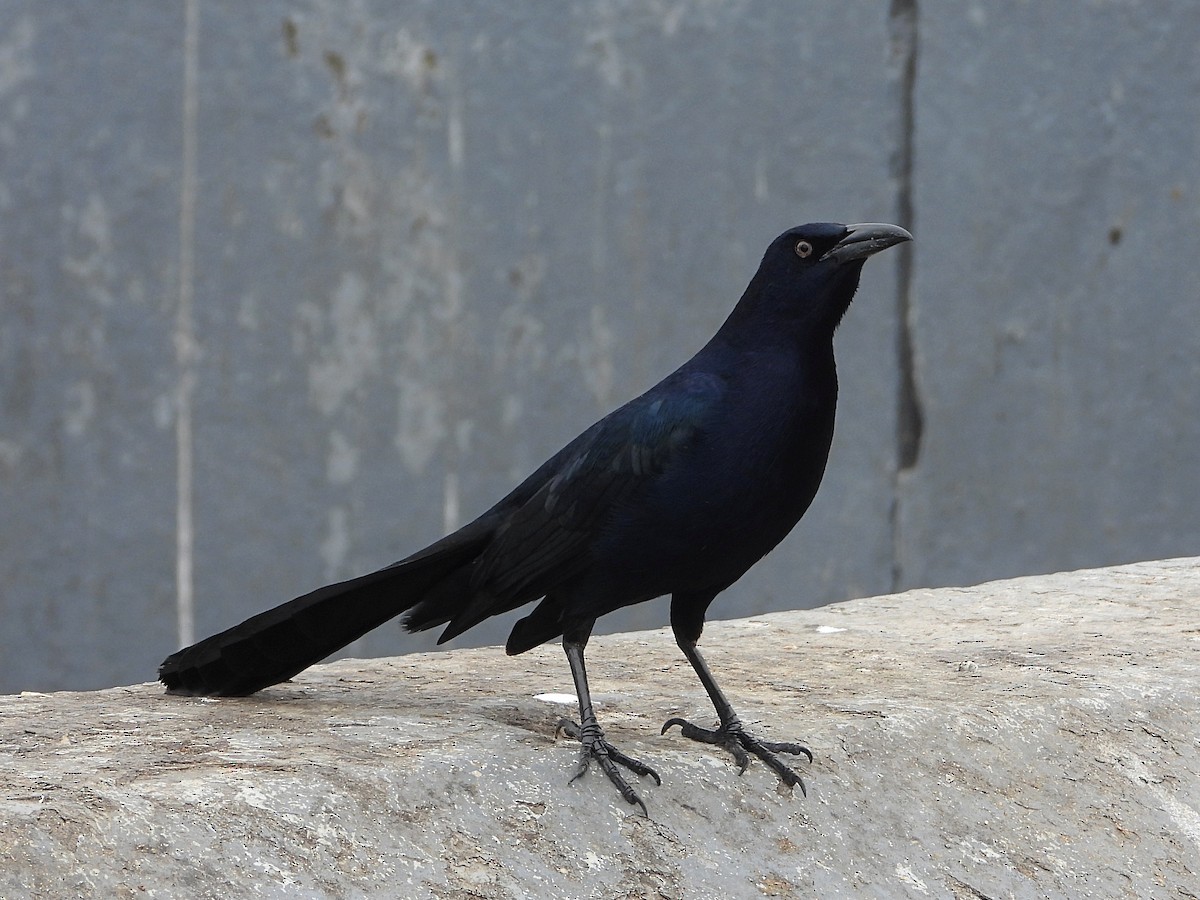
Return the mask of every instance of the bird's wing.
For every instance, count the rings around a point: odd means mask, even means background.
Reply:
[[[485,618],[539,598],[588,564],[588,549],[616,508],[629,500],[664,473],[701,435],[724,391],[724,382],[713,374],[680,372],[593,425],[530,477],[492,511],[503,514],[486,549],[480,557],[470,580],[475,599],[451,620],[442,640],[455,636]]]

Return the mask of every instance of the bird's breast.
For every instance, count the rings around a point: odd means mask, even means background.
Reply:
[[[645,494],[619,513],[602,552],[608,564],[623,566],[632,577],[647,580],[647,595],[710,587],[718,591],[734,581],[785,537],[809,507],[822,478],[832,437],[834,403],[767,404],[762,397],[729,407],[729,414],[698,433]]]

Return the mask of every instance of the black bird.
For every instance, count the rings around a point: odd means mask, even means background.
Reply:
[[[629,803],[646,807],[616,766],[661,781],[654,770],[608,743],[593,711],[585,672],[584,649],[598,616],[670,593],[670,620],[675,638],[715,706],[719,725],[711,731],[674,718],[683,736],[728,749],[744,772],[751,752],[791,787],[804,782],[776,753],[812,755],[803,745],[761,742],[745,730],[696,647],[710,603],[785,537],[806,511],[821,482],[833,434],[837,390],[833,334],[851,302],[866,258],[912,237],[902,228],[885,224],[810,224],[788,230],[772,242],[745,293],[718,332],[694,357],[651,389],[590,426],[478,519],[430,546],[384,569],[304,595],[167,657],[158,676],[173,693],[244,696],[289,678],[402,612],[409,632],[445,625],[439,644],[496,615],[541,600],[508,636],[506,653],[517,654],[561,636],[579,699],[580,723],[564,722],[564,731],[581,742],[580,777],[594,759]]]

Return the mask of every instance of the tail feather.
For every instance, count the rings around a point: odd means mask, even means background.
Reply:
[[[159,668],[159,678],[172,692],[196,695],[243,696],[290,678],[385,622],[419,604],[434,587],[448,579],[478,555],[487,536],[460,532],[415,556],[375,572],[321,588],[269,610],[169,656]]]

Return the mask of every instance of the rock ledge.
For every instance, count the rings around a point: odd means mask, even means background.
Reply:
[[[0,696],[0,893],[5,897],[759,897],[1196,897],[1200,891],[1200,559],[1181,559],[864,599],[815,610],[709,624],[702,646],[744,720],[773,740],[805,740],[814,751],[808,797],[779,795],[771,773],[755,762],[741,779],[723,754],[657,731],[670,715],[712,719],[704,693],[665,631],[594,638],[588,663],[601,719],[613,743],[658,767],[664,784],[640,783],[649,819],[627,807],[597,771],[568,785],[576,756],[571,742],[553,739],[555,722],[574,708],[555,701],[572,690],[565,660],[555,646],[510,659],[491,649],[331,663],[251,698],[216,701],[165,696],[153,683],[98,692]]]

